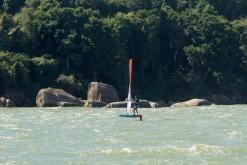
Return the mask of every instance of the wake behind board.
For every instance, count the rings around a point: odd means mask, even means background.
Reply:
[[[126,114],[122,114],[118,115],[121,117],[132,118],[140,118],[138,119],[142,120],[142,115]]]

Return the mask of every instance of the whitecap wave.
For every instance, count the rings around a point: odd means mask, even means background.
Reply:
[[[95,129],[92,131],[99,133],[97,132],[102,132],[100,130],[96,129]]]
[[[111,149],[107,149],[105,150],[101,150],[100,153],[108,154],[112,154],[114,151]]]
[[[220,155],[224,154],[223,148],[219,146],[215,146],[204,144],[195,144],[189,147],[185,147],[171,146],[158,147],[146,148],[145,150],[149,152],[157,152],[161,154],[164,153],[164,154],[166,153],[179,154],[184,154],[193,156],[204,155]]]
[[[218,116],[218,118],[228,118],[233,116],[233,114],[225,114]]]
[[[1,139],[9,140],[14,138],[13,137],[7,136],[0,136],[0,140]]]
[[[103,139],[103,142],[108,143],[119,143],[119,140],[117,139],[110,138],[107,138]]]
[[[143,165],[158,164],[167,164],[165,165],[170,164],[175,164],[173,163],[172,162],[168,160],[164,160],[150,159],[146,159],[144,160],[136,161],[135,164],[138,165]]]
[[[127,147],[119,149],[110,149],[100,150],[99,153],[108,154],[122,154],[120,153],[130,154],[137,153],[137,150],[132,149]]]
[[[220,155],[224,154],[223,149],[222,151],[222,147],[218,146],[214,146],[205,144],[196,144],[192,146],[187,149],[188,153],[191,153],[193,155]]]
[[[137,153],[137,151],[130,148],[122,148],[121,151],[121,153],[129,153],[127,154]]]
[[[18,126],[15,124],[3,124],[1,125],[0,126],[0,127],[5,128],[12,128]]]
[[[123,147],[125,148],[111,149],[101,149],[91,150],[87,151],[82,154],[80,154],[84,156],[89,155],[96,155],[100,154],[113,155],[127,154],[131,154],[138,153],[138,151],[128,147]]]
[[[28,129],[15,127],[16,128],[8,128],[11,130],[22,131],[26,131],[30,132],[31,130],[32,129]]]
[[[233,139],[234,139],[240,136],[242,133],[241,131],[231,131],[227,133],[228,137],[228,138]]]
[[[86,128],[91,128],[91,125],[90,124],[86,124],[85,127]]]

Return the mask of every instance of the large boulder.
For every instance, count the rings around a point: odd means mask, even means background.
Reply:
[[[59,105],[57,106],[64,107],[80,107],[85,105],[85,103],[82,99],[80,104],[76,103],[66,102],[60,102],[56,103]]]
[[[96,107],[100,108],[101,107],[105,107],[106,105],[106,103],[97,101],[88,100],[86,101],[84,106],[87,107]]]
[[[139,107],[142,108],[157,108],[158,106],[158,104],[153,102],[150,102],[146,100],[140,100],[139,103]],[[121,102],[116,102],[110,103],[105,107],[107,108],[126,108],[127,106],[127,101],[119,101]],[[132,106],[133,108],[133,103]]]
[[[6,99],[3,97],[1,97],[0,100],[0,107],[6,107]]]
[[[160,106],[158,103],[154,102],[149,102],[149,103],[152,109],[153,108],[159,108]]]
[[[153,105],[154,106],[155,106],[153,102],[149,102],[148,100],[140,100],[139,103],[139,107],[142,108],[156,108],[151,106]],[[133,108],[133,105],[132,106]]]
[[[156,102],[150,101],[149,102],[149,103],[151,107],[152,108],[156,108],[167,107],[167,104],[162,100]]]
[[[0,107],[15,107],[15,103],[10,99],[7,99],[3,97],[1,97],[0,100]]]
[[[109,103],[119,101],[119,99],[118,94],[116,90],[113,86],[106,84],[98,82],[91,82],[88,87],[87,100],[102,102]]]
[[[113,102],[106,105],[105,108],[123,108],[127,107],[127,101],[121,101],[119,102]]]
[[[8,99],[6,99],[6,107],[15,107],[16,106],[14,102],[12,100]]]
[[[13,101],[17,107],[29,107],[34,106],[34,101],[32,101],[23,94],[23,92],[16,90],[10,90],[6,92],[5,97]]]
[[[65,102],[71,104],[76,104],[80,105],[81,103],[83,106],[83,102],[79,99],[75,97],[61,89],[49,88],[44,88],[39,91],[36,98],[36,103],[38,107],[48,107],[61,106],[62,103],[60,102]]]
[[[203,99],[192,99],[184,102],[180,102],[172,104],[171,107],[187,107],[196,106],[200,106],[211,105],[211,102],[207,101],[209,100]]]

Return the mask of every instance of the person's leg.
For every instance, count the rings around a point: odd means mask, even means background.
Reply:
[[[137,111],[138,106],[136,105],[135,104],[134,109],[136,114],[138,115],[138,109]]]
[[[138,107],[134,106],[134,115],[136,115],[136,112],[137,108]]]

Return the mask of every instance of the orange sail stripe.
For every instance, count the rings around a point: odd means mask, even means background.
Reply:
[[[129,61],[129,80],[131,84],[132,78],[132,58],[130,58]]]

